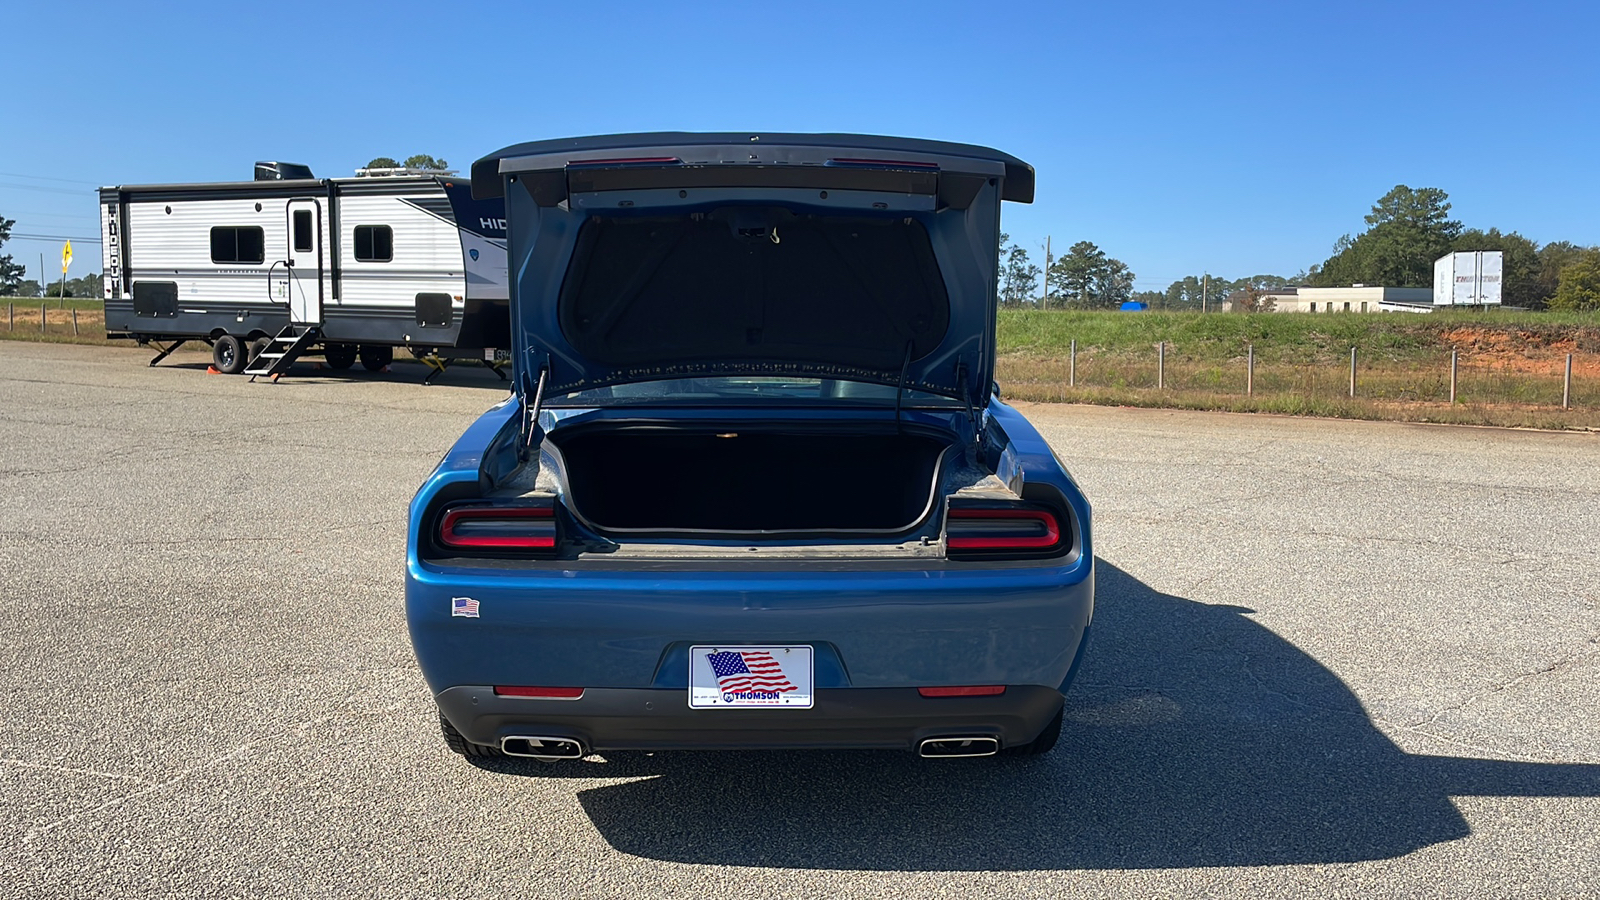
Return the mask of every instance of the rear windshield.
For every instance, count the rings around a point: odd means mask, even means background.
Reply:
[[[926,228],[912,216],[810,215],[780,208],[751,206],[669,215],[591,215],[583,226],[560,293],[560,324],[567,341],[588,360],[623,369],[690,361],[713,367],[747,362],[818,363],[891,373],[935,350],[949,328],[949,299]]]
[[[851,405],[890,407],[896,405],[896,386],[831,379],[764,377],[705,377],[644,381],[579,391],[546,399],[545,405],[555,407],[586,407],[628,405],[741,405]],[[901,405],[908,407],[951,407],[961,405],[952,398],[914,390],[904,390],[900,396]]]

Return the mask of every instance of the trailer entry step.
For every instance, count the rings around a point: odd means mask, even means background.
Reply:
[[[314,326],[297,326],[290,323],[269,342],[268,347],[255,357],[245,370],[253,382],[257,376],[267,376],[274,382],[291,367],[294,361],[316,343],[319,337],[319,329]]]

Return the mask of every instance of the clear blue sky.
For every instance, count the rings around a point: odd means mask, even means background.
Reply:
[[[347,175],[373,157],[431,153],[458,167],[505,144],[549,137],[638,130],[861,131],[984,143],[1024,157],[1040,172],[1035,205],[1007,204],[1005,226],[1023,246],[1090,239],[1135,270],[1139,289],[1158,289],[1186,274],[1290,274],[1324,259],[1340,234],[1359,231],[1370,204],[1396,183],[1445,188],[1466,226],[1519,231],[1537,241],[1600,243],[1600,7],[1589,1],[1521,4],[1385,2],[917,3],[572,3],[84,3],[11,0],[0,14],[10,39],[0,96],[7,129],[0,147],[0,212],[23,234],[97,236],[94,184],[248,179],[255,159],[307,162],[318,175]],[[36,275],[39,251],[55,278],[60,242],[15,238],[4,247]],[[99,270],[95,246],[78,246],[73,274]]]

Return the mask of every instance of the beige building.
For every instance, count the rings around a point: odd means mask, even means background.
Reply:
[[[1431,288],[1400,288],[1357,285],[1349,287],[1314,288],[1310,287],[1286,288],[1263,294],[1262,302],[1271,300],[1273,312],[1323,313],[1346,312],[1430,312],[1433,307],[1433,292]],[[1231,301],[1224,306],[1231,310]]]

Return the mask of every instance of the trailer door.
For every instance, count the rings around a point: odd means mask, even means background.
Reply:
[[[290,321],[298,325],[321,325],[323,320],[323,286],[322,211],[319,201],[312,199],[292,199],[287,203],[288,233],[288,250],[286,260]]]

